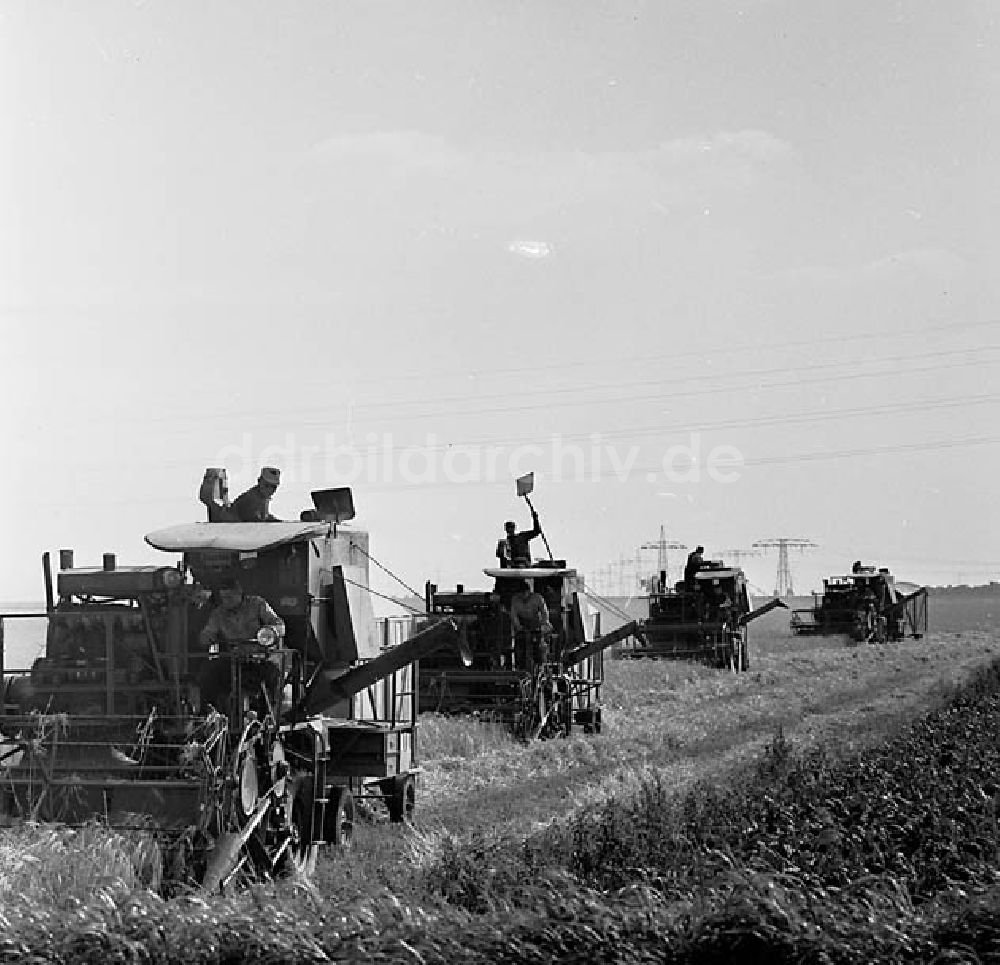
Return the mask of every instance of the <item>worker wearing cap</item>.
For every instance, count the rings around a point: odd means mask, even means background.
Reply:
[[[508,521],[504,524],[505,532],[505,537],[498,542],[496,552],[501,568],[531,567],[530,541],[542,534],[537,512],[532,509],[533,526],[531,530],[516,532],[516,522]]]
[[[280,470],[272,467],[265,467],[261,469],[257,483],[238,497],[231,507],[239,522],[256,522],[279,521],[276,517],[270,514],[269,509],[270,502],[280,483]]]
[[[226,714],[229,710],[229,695],[231,680],[231,659],[226,646],[254,641],[259,630],[265,627],[273,628],[280,642],[285,633],[285,623],[262,597],[245,593],[238,579],[230,578],[216,591],[217,603],[200,634],[200,640],[209,658],[200,675],[199,683],[203,705],[211,704]],[[247,679],[246,671],[244,683],[250,690],[259,690],[260,683],[264,682],[270,691],[277,685],[278,667],[270,662],[260,665],[260,678],[256,680]]]

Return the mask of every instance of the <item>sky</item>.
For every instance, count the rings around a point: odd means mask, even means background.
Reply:
[[[0,601],[41,598],[40,553],[72,546],[81,566],[114,551],[122,564],[163,560],[142,538],[156,528],[205,518],[196,496],[205,467],[226,466],[235,496],[269,463],[284,473],[271,511],[294,520],[314,490],[349,484],[374,557],[408,586],[482,584],[505,518],[531,525],[513,478],[535,472],[533,500],[554,555],[595,576],[659,535],[712,552],[783,537],[817,544],[791,557],[796,589],[807,590],[858,558],[888,566],[903,580],[936,584],[1000,579],[996,480],[1000,467],[1000,60],[993,2],[747,0],[375,2],[5,2],[0,3],[0,376],[4,511],[0,525]],[[753,584],[774,588],[774,553],[744,561]],[[384,594],[403,590],[381,569],[372,584]]]

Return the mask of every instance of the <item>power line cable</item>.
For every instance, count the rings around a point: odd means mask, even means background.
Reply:
[[[857,372],[824,376],[813,379],[798,378],[755,385],[733,385],[730,380],[736,376],[725,377],[726,384],[698,389],[616,396],[611,398],[588,398],[480,408],[464,407],[460,410],[408,412],[391,418],[386,417],[370,420],[366,424],[420,420],[425,420],[443,416],[462,418],[550,410],[557,408],[580,407],[632,402],[656,402],[673,398],[724,394],[739,391],[767,391],[779,388],[810,386],[825,382],[857,381],[861,379],[894,377],[928,373],[995,363],[994,359],[983,358],[980,353],[985,350],[977,350],[978,357],[964,361],[886,372]],[[326,421],[307,420],[298,424],[298,428],[325,425]],[[940,357],[946,353],[939,353],[934,357]]]
[[[746,385],[733,384],[735,378],[755,378],[761,375],[781,374],[788,370],[783,368],[725,375],[699,376],[697,380],[717,380],[719,384],[689,389],[681,389],[602,398],[587,397],[582,399],[540,401],[535,403],[476,408],[465,405],[456,408],[455,403],[468,401],[476,396],[452,397],[434,404],[450,404],[448,411],[408,411],[366,420],[365,426],[413,421],[423,421],[444,416],[452,418],[479,417],[485,415],[518,413],[569,407],[604,406],[617,403],[658,402],[676,398],[700,397],[749,391],[758,393],[787,388],[810,387],[821,383],[853,381],[875,378],[894,378],[966,368],[995,363],[995,359],[983,357],[983,353],[998,350],[1000,346],[985,346],[980,348],[941,352],[909,357],[901,356],[883,360],[866,360],[871,364],[910,360],[914,358],[942,358],[975,352],[976,357],[965,360],[891,371],[855,372],[822,375],[817,378],[796,378]],[[296,420],[294,430],[329,427],[331,421],[328,417]],[[288,422],[255,423],[256,428],[274,428],[288,432]],[[593,389],[583,385],[572,390],[589,392]],[[416,403],[400,401],[398,405],[410,407]],[[838,368],[858,363],[837,363]],[[192,429],[177,429],[177,433],[187,433]],[[662,384],[660,379],[648,384]]]
[[[974,353],[978,355],[1000,349],[1000,345],[988,345],[967,348],[874,358],[850,359],[842,361],[828,361],[807,365],[804,370],[810,373],[861,365],[880,365],[943,358]],[[788,373],[787,365],[773,368],[747,370],[730,373],[705,373],[696,375],[672,377],[670,384],[716,382],[728,384],[732,378],[752,379],[756,377]],[[518,390],[517,396],[539,396],[546,397],[558,394],[601,391],[622,388],[621,379],[610,382],[578,382],[571,386]],[[443,397],[426,401],[436,405],[453,405],[473,400],[509,399],[511,392],[490,394],[472,393]],[[356,403],[357,407],[365,410],[403,405],[419,404],[426,400],[416,399],[366,401]],[[661,385],[663,381],[662,375],[654,379],[630,380],[629,386],[648,386]]]
[[[595,430],[562,434],[558,436],[558,443],[589,440],[593,444],[612,439],[664,435],[675,432],[712,432],[734,429],[761,428],[854,418],[871,418],[907,413],[993,404],[1000,401],[1000,393],[928,400],[921,402],[895,402],[882,406],[866,406],[745,419],[698,423],[678,422],[599,431]],[[516,447],[552,445],[555,440],[536,437],[516,439],[482,439],[440,444],[407,446],[399,447],[401,452],[411,451],[423,454],[442,453],[457,449],[492,448],[507,449]],[[362,461],[393,452],[392,448],[371,445],[352,450]],[[191,466],[190,460],[156,461],[159,467]],[[77,464],[76,471],[105,471],[107,466],[90,467]],[[132,460],[134,466],[145,464]]]
[[[678,353],[620,357],[616,359],[587,360],[560,362],[559,371],[588,366],[606,367],[610,364],[643,364],[714,356],[741,355],[762,351],[772,352],[792,347],[809,347],[829,343],[842,344],[858,341],[919,337],[936,332],[975,329],[986,327],[1000,329],[1000,322],[993,320],[927,327],[896,333],[876,332],[823,336],[817,338],[775,343],[746,343],[742,345],[714,347],[710,350],[694,350]],[[258,414],[273,414],[274,408],[255,411],[243,408],[229,412],[216,408],[210,414],[201,410],[187,414],[175,409],[162,416],[136,414],[133,420],[148,424],[189,418],[203,423],[208,419],[228,418],[235,413],[243,420]],[[464,373],[470,377],[497,377],[519,373],[552,372],[552,364],[483,370],[469,369]],[[455,376],[454,367],[442,372],[424,372],[410,376],[393,374],[390,381],[413,380],[425,381],[442,376]],[[366,408],[378,406],[409,406],[424,401],[400,399],[361,404]],[[504,397],[500,395],[483,396],[479,392],[465,396],[449,397],[442,401],[449,402],[482,397]],[[375,383],[385,385],[384,377],[355,381],[354,386]],[[857,364],[853,361],[820,363],[812,368]],[[938,357],[952,353],[944,352],[911,357]],[[574,386],[552,391],[577,391],[579,386]],[[982,346],[957,352],[982,351]],[[296,390],[301,392],[304,383],[298,382]],[[722,377],[713,375],[689,378]],[[783,368],[764,372],[787,371]],[[648,380],[640,384],[654,384]],[[606,387],[617,387],[616,383]]]
[[[569,433],[559,436],[559,441],[586,440],[598,437],[598,441],[615,438],[665,434],[672,432],[717,431],[736,428],[756,428],[860,417],[868,418],[900,413],[990,404],[1000,401],[1000,394],[993,394],[931,400],[924,402],[896,402],[883,406],[860,407],[751,419],[696,423],[672,423],[623,429]],[[529,445],[545,445],[547,441],[534,438],[513,440],[485,439],[427,446],[408,447],[423,453],[444,452],[458,448],[494,447],[507,448]],[[365,458],[383,453],[385,449],[375,446],[355,450],[360,457]]]

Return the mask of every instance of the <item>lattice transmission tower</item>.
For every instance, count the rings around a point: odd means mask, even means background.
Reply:
[[[658,577],[661,572],[666,574],[667,584],[670,582],[668,550],[686,550],[687,546],[682,543],[667,539],[665,525],[661,524],[660,529],[659,540],[642,543],[639,550],[657,550],[657,557],[656,576]]]
[[[748,558],[760,556],[758,552],[752,549],[727,549],[721,550],[716,554],[712,554],[712,558],[720,558],[727,563],[731,561],[734,566],[741,568],[743,560]]]
[[[778,559],[776,581],[774,595],[778,597],[793,595],[794,591],[792,575],[789,560],[788,548],[793,548],[803,552],[808,548],[813,548],[819,545],[810,540],[802,538],[771,538],[757,541],[752,544],[753,548],[765,549],[778,548]]]

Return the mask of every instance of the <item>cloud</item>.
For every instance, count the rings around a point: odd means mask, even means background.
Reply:
[[[330,164],[342,162],[365,162],[393,166],[410,166],[415,170],[445,171],[454,169],[467,162],[467,156],[450,145],[445,139],[415,131],[404,130],[333,136],[325,139],[307,150],[307,158],[315,162]]]
[[[518,240],[513,242],[508,246],[508,250],[513,253],[529,259],[542,259],[548,257],[552,252],[552,247],[546,241],[532,240]]]
[[[720,132],[709,137],[675,139],[661,143],[656,149],[644,153],[648,157],[668,164],[687,163],[703,163],[707,159],[740,159],[751,163],[767,164],[795,158],[795,151],[789,143],[761,130],[750,129],[736,132]]]
[[[919,248],[894,253],[864,265],[860,273],[865,277],[875,279],[915,276],[937,279],[949,279],[964,273],[968,267],[967,263],[955,253],[943,248]]]
[[[549,211],[584,205],[611,205],[617,211],[632,206],[674,214],[679,207],[703,208],[730,194],[747,192],[764,179],[782,176],[797,159],[792,145],[764,131],[751,129],[663,141],[655,147],[628,151],[583,152],[579,151],[489,151],[459,148],[442,138],[412,130],[327,137],[308,152],[310,163],[318,172],[329,171],[347,193],[362,183],[376,181],[382,190],[400,191],[446,208],[456,221],[518,224]],[[414,189],[413,180],[420,180],[419,196]]]
[[[811,287],[851,286],[861,284],[895,282],[904,283],[922,280],[936,282],[953,279],[966,273],[970,267],[967,262],[952,251],[942,248],[919,248],[899,251],[871,261],[836,267],[827,265],[807,265],[757,276],[762,280]]]

